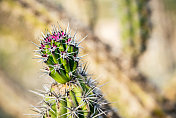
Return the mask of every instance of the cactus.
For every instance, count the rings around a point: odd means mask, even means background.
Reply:
[[[145,51],[146,47],[146,42],[150,35],[150,31],[152,27],[150,21],[151,11],[149,5],[149,1],[151,0],[121,0],[119,3],[119,7],[121,19],[122,28],[122,39],[124,50],[130,57],[130,58],[135,60]]]
[[[109,104],[104,100],[103,96],[96,85],[97,83],[91,78],[87,72],[87,66],[80,63],[82,56],[78,58],[79,50],[79,44],[87,37],[85,37],[79,41],[76,38],[76,32],[71,38],[69,28],[69,24],[67,28],[64,32],[61,28],[59,29],[54,26],[51,32],[47,32],[47,34],[43,34],[42,38],[39,45],[34,44],[39,48],[35,51],[39,54],[41,60],[46,64],[45,71],[51,78],[55,80],[49,88],[44,86],[45,91],[30,91],[44,98],[42,101],[41,106],[33,106],[33,110],[39,114],[32,115],[43,118],[97,118],[101,117],[101,118],[105,116],[105,110],[104,105]]]

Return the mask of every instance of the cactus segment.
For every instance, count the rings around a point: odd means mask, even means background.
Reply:
[[[120,0],[119,3],[120,12],[119,12],[121,19],[120,17],[121,23],[121,27],[122,33],[121,31],[122,37],[122,39],[124,50],[131,58],[135,58],[139,56],[145,51],[146,47],[146,42],[148,39],[150,35],[150,32],[152,28],[151,23],[151,8],[150,10],[149,1],[151,0]]]
[[[43,36],[44,39],[42,40],[41,41],[39,48],[41,56],[46,59],[45,60],[44,62],[49,68],[50,73],[49,75],[56,81],[63,84],[69,81],[73,78],[74,78],[73,73],[75,73],[78,65],[78,53],[79,49],[77,44],[74,40],[73,37],[69,37],[69,35],[65,32],[57,30],[53,30],[53,32]]]
[[[101,114],[103,113],[97,110],[99,109],[97,108],[102,109],[102,107],[98,107],[97,106],[98,101],[102,99],[102,96],[100,93],[95,93],[95,91],[96,87],[85,85],[85,83],[79,83],[75,81],[75,82],[65,84],[53,83],[48,93],[46,94],[44,94],[44,101],[43,105],[46,106],[47,106],[48,111],[43,114],[42,113],[42,118],[88,118],[92,116],[95,116],[101,113]],[[101,104],[105,104],[105,101],[104,103],[103,99]]]
[[[79,49],[78,45],[87,37],[76,43],[75,34],[74,37],[70,37],[66,30],[64,31],[54,28],[52,32],[45,35],[43,33],[43,38],[40,43],[39,50],[38,51],[47,67],[45,69],[49,74],[55,81],[49,88],[45,87],[44,86],[45,92],[40,93],[36,93],[43,97],[43,101],[38,109],[40,109],[39,115],[43,118],[98,118],[104,116],[105,112],[103,105],[108,103],[104,101],[100,92],[97,92],[96,82],[89,78],[87,72],[87,66],[82,67],[82,65],[78,63],[81,58],[82,57],[78,57]]]

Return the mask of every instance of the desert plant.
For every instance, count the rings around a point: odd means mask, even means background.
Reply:
[[[121,23],[121,29],[122,39],[124,50],[129,57],[130,58],[135,62],[132,63],[137,63],[134,61],[137,61],[138,57],[145,51],[146,47],[146,42],[150,35],[150,32],[152,28],[152,26],[150,22],[151,10],[149,5],[149,1],[151,0],[122,0],[118,2],[119,4],[119,11]]]
[[[105,116],[105,110],[104,105],[108,104],[104,99],[99,89],[96,85],[97,83],[91,78],[87,72],[87,68],[86,64],[81,63],[82,56],[78,57],[80,48],[79,45],[86,37],[80,40],[77,40],[76,33],[72,36],[71,35],[69,26],[68,24],[67,30],[62,30],[60,26],[59,29],[54,25],[52,31],[46,33],[42,35],[42,39],[40,41],[40,45],[36,45],[38,49],[34,51],[39,54],[37,59],[41,59],[45,64],[44,70],[51,78],[55,80],[49,87],[44,86],[45,91],[30,91],[42,97],[42,101],[41,106],[33,106],[33,110],[39,114],[31,114],[31,115],[44,118],[96,118]]]

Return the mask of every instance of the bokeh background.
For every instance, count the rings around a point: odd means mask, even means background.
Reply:
[[[39,43],[37,39],[41,37],[41,32],[53,25],[57,25],[58,21],[64,29],[69,22],[73,33],[77,30],[79,38],[83,37],[88,34],[88,38],[81,44],[84,48],[81,54],[89,54],[83,59],[89,63],[89,72],[93,74],[93,79],[96,79],[100,85],[103,84],[102,91],[108,101],[112,103],[111,105],[116,112],[123,118],[176,118],[176,32],[176,0],[88,0],[0,0],[0,118],[29,118],[23,114],[30,114],[30,105],[35,105],[41,99],[27,90],[42,89],[42,84],[47,84],[48,76],[41,76],[40,68],[42,68],[42,63],[38,62],[40,60],[34,60],[34,50],[37,48],[31,42]]]

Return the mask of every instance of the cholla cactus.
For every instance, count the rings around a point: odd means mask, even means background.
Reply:
[[[146,42],[149,37],[150,33],[152,27],[150,21],[151,12],[150,8],[149,3],[150,0],[122,0],[118,2],[119,4],[119,8],[120,12],[119,13],[121,17],[121,22],[122,26],[121,31],[122,29],[122,40],[124,45],[124,49],[129,56],[133,59],[137,58],[145,51],[146,47]]]
[[[69,36],[72,34],[69,31],[69,26],[63,31],[60,27],[60,31],[54,26],[52,31],[50,33],[44,34],[39,46],[37,44],[38,50],[35,51],[39,54],[41,60],[46,64],[45,71],[56,81],[51,84],[50,88],[44,87],[45,91],[31,91],[43,97],[42,101],[41,106],[34,107],[34,110],[39,114],[32,114],[35,116],[43,118],[97,118],[105,116],[105,112],[104,105],[108,104],[103,98],[101,93],[96,85],[97,83],[93,80],[89,76],[86,71],[88,66],[83,67],[79,60],[83,57],[78,57],[79,51],[79,45],[86,37],[79,41],[77,41],[75,33],[73,37]]]

